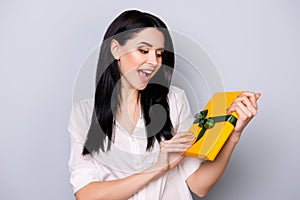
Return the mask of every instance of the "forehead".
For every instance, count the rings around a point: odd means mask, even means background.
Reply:
[[[162,32],[155,28],[146,28],[139,32],[134,34],[134,37],[130,39],[126,42],[124,46],[125,46],[128,48],[133,48],[139,45],[146,44],[150,44],[153,48],[157,49],[161,49],[164,48],[164,36]]]

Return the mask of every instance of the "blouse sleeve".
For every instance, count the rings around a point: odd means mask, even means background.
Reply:
[[[91,155],[82,156],[82,152],[85,139],[84,135],[86,136],[88,128],[87,121],[81,106],[81,105],[77,103],[73,105],[70,116],[68,128],[68,131],[70,135],[70,155],[68,164],[70,173],[70,182],[73,188],[74,193],[88,184],[92,182],[99,181],[99,168],[95,165],[94,160]]]
[[[174,98],[176,102],[175,102],[177,111],[176,114],[178,115],[177,118],[178,124],[176,125],[175,123],[175,127],[179,127],[175,130],[178,132],[186,132],[192,124],[194,120],[194,118],[191,112],[190,107],[188,100],[184,91],[178,88],[172,88],[172,89],[175,95]],[[181,169],[182,174],[185,180],[198,169],[203,161],[202,159],[193,157],[186,156],[179,166]]]

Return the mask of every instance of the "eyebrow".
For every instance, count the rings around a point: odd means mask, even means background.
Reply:
[[[152,47],[154,46],[149,43],[145,42],[140,42],[137,44],[141,44],[151,47]],[[156,49],[158,50],[164,50],[164,48],[162,47],[160,48]]]

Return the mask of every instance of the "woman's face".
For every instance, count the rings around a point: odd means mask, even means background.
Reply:
[[[145,28],[145,29],[136,34],[122,46],[119,45],[119,59],[118,63],[121,74],[121,82],[122,86],[126,89],[132,89],[143,90],[147,85],[150,80],[158,70],[161,66],[162,60],[162,56],[164,49],[164,37],[162,33],[158,30],[154,28]]]

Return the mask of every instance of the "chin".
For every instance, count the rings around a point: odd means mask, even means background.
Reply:
[[[147,87],[148,83],[146,83],[141,85],[140,85],[136,88],[139,90],[143,90]]]

